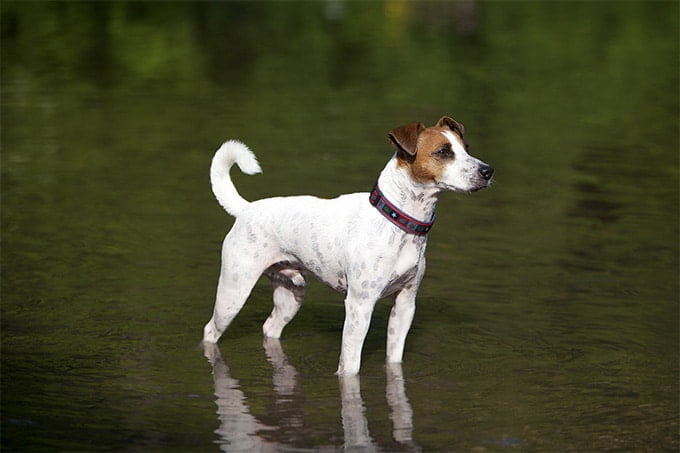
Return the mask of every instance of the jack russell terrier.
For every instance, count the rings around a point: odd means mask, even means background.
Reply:
[[[417,122],[390,131],[388,137],[396,152],[382,171],[372,191],[342,195],[331,200],[308,196],[275,197],[249,202],[239,195],[229,176],[229,169],[235,162],[245,174],[259,173],[261,169],[253,153],[242,143],[234,140],[225,142],[215,153],[210,170],[212,189],[219,203],[236,221],[223,242],[221,266],[213,315],[204,328],[203,343],[216,343],[243,305],[261,275],[266,275],[273,284],[273,310],[263,326],[265,337],[279,338],[283,329],[293,318],[303,302],[307,275],[311,273],[335,290],[346,294],[344,323],[338,375],[354,375],[359,372],[363,343],[368,330],[374,306],[381,297],[394,294],[395,298],[388,325],[386,357],[388,363],[401,363],[406,337],[414,317],[416,293],[425,271],[425,252],[428,232],[433,225],[436,202],[443,191],[473,192],[489,186],[494,171],[492,167],[468,154],[463,125],[448,117],[442,117],[433,128]]]

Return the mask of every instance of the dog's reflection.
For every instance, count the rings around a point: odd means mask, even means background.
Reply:
[[[221,450],[230,452],[243,451],[273,452],[291,448],[297,439],[304,443],[305,431],[303,424],[304,398],[296,369],[289,364],[278,339],[266,338],[263,344],[266,356],[273,369],[274,403],[269,415],[258,418],[252,415],[238,381],[231,377],[229,368],[216,344],[204,344],[204,353],[212,367],[218,417],[221,424],[216,432]],[[364,403],[360,391],[360,381],[358,376],[338,377],[341,397],[341,412],[345,451],[379,451],[380,447],[370,436]],[[387,368],[386,396],[393,426],[393,439],[406,451],[419,451],[412,438],[412,410],[406,396],[401,364],[389,364]],[[327,445],[329,451],[337,450],[331,445]]]

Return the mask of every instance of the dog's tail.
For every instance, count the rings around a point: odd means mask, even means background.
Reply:
[[[235,162],[242,172],[250,175],[262,172],[260,166],[255,156],[246,145],[236,140],[231,140],[224,143],[216,152],[212,160],[210,171],[210,176],[213,192],[221,206],[232,216],[237,217],[240,213],[249,203],[237,191],[229,175],[229,170]]]

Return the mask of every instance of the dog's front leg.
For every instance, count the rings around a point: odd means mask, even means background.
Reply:
[[[397,293],[390,315],[388,326],[386,358],[387,363],[401,363],[402,361],[406,338],[414,317],[415,311],[415,302],[418,285],[414,284],[404,288]]]
[[[341,352],[338,369],[336,375],[355,375],[359,372],[361,361],[361,355],[364,341],[370,325],[371,317],[377,298],[365,292],[361,292],[357,294],[350,290],[345,300],[345,317],[342,340]]]

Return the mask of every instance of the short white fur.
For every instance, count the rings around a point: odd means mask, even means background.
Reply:
[[[274,308],[263,326],[264,336],[279,339],[283,329],[294,317],[303,301],[307,275],[312,274],[332,288],[345,294],[345,317],[337,375],[353,375],[359,372],[363,345],[375,304],[380,297],[395,294],[394,303],[388,324],[386,358],[389,363],[402,362],[406,337],[414,317],[416,293],[425,271],[425,253],[427,236],[417,236],[403,231],[382,216],[369,202],[369,193],[347,194],[328,200],[311,196],[279,197],[247,202],[236,190],[229,175],[229,169],[235,162],[244,173],[253,174],[261,170],[253,153],[242,142],[231,140],[220,146],[213,159],[210,172],[213,191],[218,201],[236,220],[223,242],[221,267],[213,315],[204,328],[203,342],[215,344],[242,307],[260,276],[265,275],[272,281]],[[443,181],[425,184],[414,182],[403,160],[395,153],[379,176],[378,182],[385,196],[414,218],[428,219],[433,215],[439,192],[443,190],[469,191],[487,186],[490,178],[483,179],[475,171],[475,165],[489,167],[468,155],[454,135],[445,133],[451,142],[456,155],[445,171]],[[434,153],[434,149],[417,152]]]

